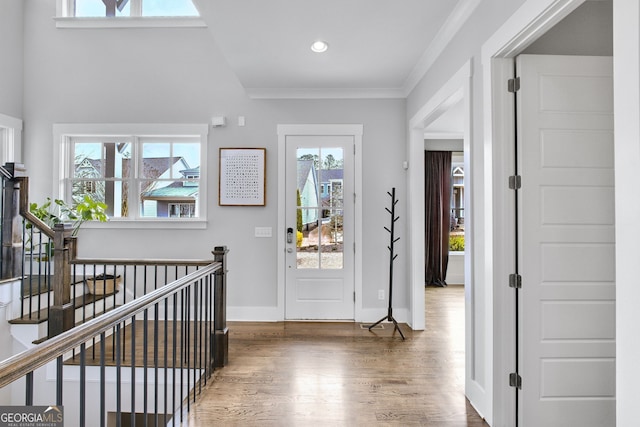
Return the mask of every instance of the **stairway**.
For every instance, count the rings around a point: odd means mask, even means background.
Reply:
[[[53,301],[53,293],[51,289],[52,277],[48,275],[35,276],[26,276],[21,280],[17,280],[11,283],[11,292],[12,296],[10,304],[11,308],[8,314],[11,327],[12,335],[22,343],[37,344],[47,339],[48,333],[49,308]],[[122,299],[118,290],[111,294],[105,295],[98,295],[89,293],[84,278],[76,278],[71,285],[71,303],[74,308],[74,319],[76,325],[98,316],[115,308],[122,304]]]

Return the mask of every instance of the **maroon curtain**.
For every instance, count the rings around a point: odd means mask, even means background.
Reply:
[[[449,235],[451,223],[451,211],[450,207],[451,189],[451,152],[439,151],[425,151],[425,243],[426,247],[425,260],[425,285],[447,286],[445,279],[447,270],[449,251]]]

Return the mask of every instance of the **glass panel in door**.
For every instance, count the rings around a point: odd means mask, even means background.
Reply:
[[[322,147],[298,148],[296,153],[298,178],[296,191],[297,207],[297,255],[296,269],[342,269],[344,265],[343,240],[343,221],[344,201],[343,190],[344,168],[344,149],[340,147],[330,148]]]

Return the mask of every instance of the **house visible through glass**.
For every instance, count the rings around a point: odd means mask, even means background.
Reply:
[[[108,215],[113,218],[193,218],[199,216],[200,158],[200,145],[195,138],[183,137],[179,138],[136,138],[137,145],[126,139],[101,140],[73,138],[73,175],[70,179],[72,202],[80,202],[86,194],[108,205]],[[135,188],[135,194],[129,193]]]
[[[343,269],[343,166],[344,154],[342,148],[326,148],[297,148],[297,229],[298,233],[297,248],[297,269]]]

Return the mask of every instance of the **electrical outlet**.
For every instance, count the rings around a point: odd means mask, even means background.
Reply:
[[[378,290],[378,299],[380,300],[384,300],[385,296],[384,290]]]

